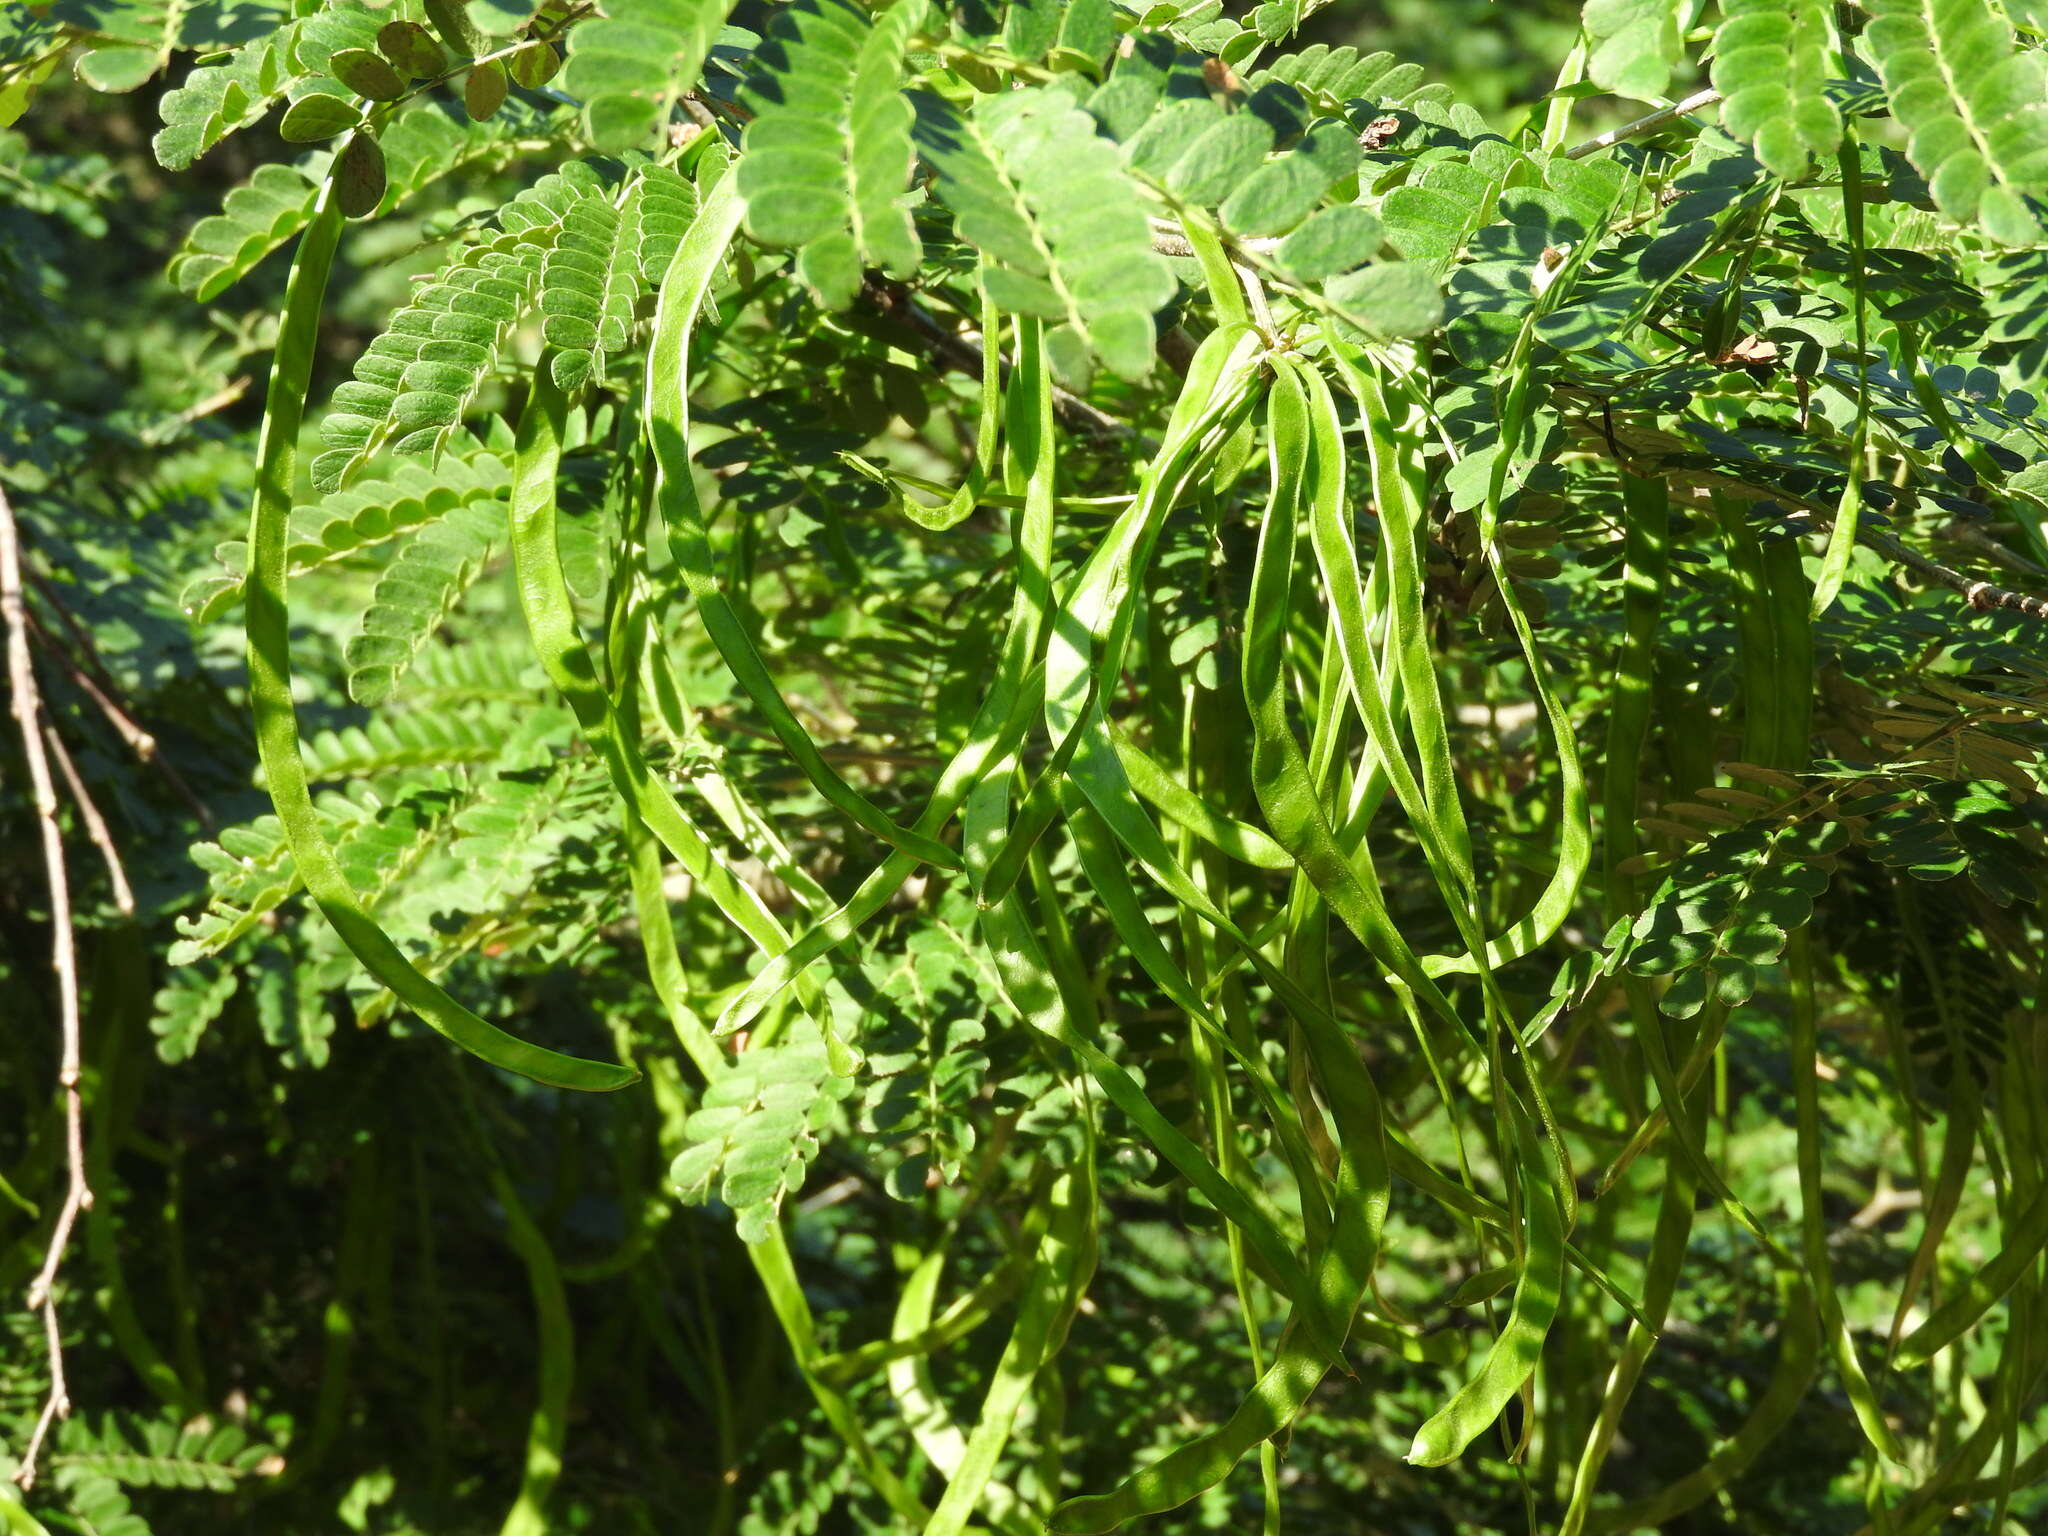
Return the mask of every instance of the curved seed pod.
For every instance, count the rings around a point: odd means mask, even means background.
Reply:
[[[326,184],[295,256],[272,366],[258,451],[259,473],[251,514],[245,627],[255,734],[269,792],[307,890],[345,944],[365,967],[438,1032],[489,1063],[558,1087],[595,1091],[616,1090],[639,1079],[631,1067],[574,1058],[522,1041],[473,1014],[417,970],[363,908],[336,860],[311,801],[293,699],[285,571],[296,451],[327,281],[342,224],[338,173]]]
[[[715,574],[709,535],[691,476],[687,438],[686,382],[689,329],[745,211],[732,176],[726,173],[706,195],[697,219],[679,246],[662,284],[648,360],[647,427],[657,466],[657,500],[675,558],[712,640],[739,684],[765,716],[778,740],[824,797],[869,833],[938,868],[959,868],[958,855],[928,835],[899,828],[832,769],[784,699]]]

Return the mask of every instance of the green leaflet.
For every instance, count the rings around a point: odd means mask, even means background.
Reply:
[[[361,907],[318,823],[308,791],[292,694],[285,561],[291,486],[298,434],[326,284],[342,222],[331,181],[295,258],[267,394],[257,489],[251,512],[249,586],[246,607],[251,704],[260,757],[298,872],[322,913],[364,966],[441,1034],[493,1065],[566,1088],[603,1091],[624,1087],[639,1077],[631,1068],[568,1057],[511,1036],[463,1007],[420,973]]]
[[[1142,202],[1111,145],[1097,134],[1093,119],[1055,91],[1021,91],[987,98],[969,115],[934,95],[913,92],[916,150],[934,167],[937,195],[954,214],[957,232],[991,260],[983,278],[990,298],[1004,311],[1042,317],[1059,327],[1049,343],[1058,357],[1063,332],[1124,378],[1142,378],[1150,369],[1154,351],[1152,315],[1173,296],[1174,280],[1163,259],[1153,251]]]
[[[763,243],[797,248],[797,273],[826,308],[844,308],[859,290],[863,261],[900,277],[916,272],[922,250],[908,208],[901,203],[913,160],[910,108],[898,90],[906,48],[925,14],[921,0],[903,0],[873,22],[849,0],[799,0],[778,13],[759,50],[742,98],[754,115],[746,130],[737,175],[749,235]]]
[[[731,8],[732,0],[612,0],[602,16],[575,27],[569,34],[569,54],[561,82],[568,91],[583,100],[592,142],[602,151],[660,147],[680,97],[696,88],[701,70]]]
[[[1581,19],[1591,51],[1587,73],[1595,85],[1618,94],[1649,101],[1663,95],[1671,72],[1681,55],[1680,16],[1687,8],[1676,0],[1586,0]]]
[[[1908,132],[1907,153],[1926,180],[1940,210],[1960,222],[1978,222],[1992,239],[2007,245],[2029,245],[2041,240],[2041,222],[2030,202],[2048,192],[2048,62],[2038,50],[2015,51],[2011,30],[1984,0],[1868,0],[1870,20],[1862,35],[1862,45],[1879,71],[1894,115]]]
[[[1729,132],[1753,145],[1762,164],[1788,179],[1804,172],[1813,157],[1833,154],[1842,132],[1841,116],[1824,91],[1833,72],[1833,7],[1828,0],[1723,0],[1723,18],[1713,37],[1712,84],[1723,95],[1722,122]]]

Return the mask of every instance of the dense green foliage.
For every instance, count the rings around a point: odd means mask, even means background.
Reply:
[[[0,751],[0,964],[11,1020],[0,1062],[0,1524],[9,1532],[1164,1532],[2029,1532],[2048,1520],[2048,817],[2048,7],[2019,0],[1601,0],[1548,4],[1021,0],[38,0],[0,18],[0,489],[23,569],[8,639],[33,672]],[[61,1080],[66,910],[75,921],[84,1140],[71,1150]],[[95,1196],[62,1242],[73,1163]],[[64,848],[71,898],[53,897],[44,831]]]

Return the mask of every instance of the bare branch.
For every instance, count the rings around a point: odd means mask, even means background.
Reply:
[[[68,1189],[52,1231],[44,1263],[28,1289],[28,1307],[43,1314],[52,1384],[14,1479],[23,1489],[33,1484],[39,1453],[53,1423],[70,1412],[56,1302],[56,1284],[70,1236],[80,1214],[91,1207],[92,1195],[86,1180],[82,1127],[80,1015],[70,895],[56,797],[40,722],[40,702],[31,659],[16,522],[4,491],[0,489],[0,622],[4,622],[12,711],[20,736],[40,829],[51,902],[54,969],[57,977],[61,1035],[59,1082],[65,1101]]]
[[[1191,259],[1195,254],[1185,235],[1174,221],[1154,218],[1149,221],[1152,246],[1156,253],[1176,258]],[[1269,254],[1281,244],[1280,237],[1258,237],[1231,239],[1225,237],[1226,250],[1254,254]]]
[[[45,724],[44,735],[91,840],[99,850],[106,864],[116,906],[124,917],[132,917],[135,909],[133,892],[125,873],[125,868],[104,819],[85,786],[72,757],[54,727]]]

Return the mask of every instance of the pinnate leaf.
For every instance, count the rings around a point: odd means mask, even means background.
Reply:
[[[609,0],[603,16],[576,27],[569,35],[569,57],[565,77],[566,90],[584,101],[591,141],[602,150],[648,147],[666,130],[680,96],[694,87],[733,0]]]
[[[1000,307],[1061,322],[1049,343],[1059,355],[1061,331],[1123,377],[1140,378],[1149,370],[1154,348],[1153,314],[1173,296],[1174,280],[1163,259],[1153,250],[1142,195],[1121,166],[1114,146],[1097,134],[1094,119],[1059,92],[1017,91],[985,100],[972,115],[963,115],[938,96],[915,94],[917,147],[937,173],[937,192],[954,214],[958,233],[991,259],[984,280]]]
[[[913,162],[910,107],[899,91],[905,48],[923,13],[919,0],[907,0],[870,24],[864,12],[846,0],[798,0],[779,14],[760,47],[742,99],[753,112],[737,173],[750,236],[769,244],[796,247],[798,274],[823,305],[835,309],[852,301],[864,261],[900,277],[915,272],[922,252],[909,210],[900,203]]]
[[[1953,220],[1979,222],[1992,239],[2008,245],[2027,245],[2041,240],[2040,200],[2048,194],[2048,62],[2038,49],[2015,50],[2011,29],[1981,0],[1867,0],[1871,18],[1862,40],[1879,71],[1893,112],[1908,134],[1907,155],[1925,178],[1937,206]]]
[[[1832,154],[1841,139],[1841,116],[1825,92],[1833,33],[1831,0],[1724,0],[1722,21],[1715,34],[1711,82],[1723,94],[1722,123],[1730,133],[1754,145],[1759,161],[1782,177],[1803,173],[1812,156]]]

